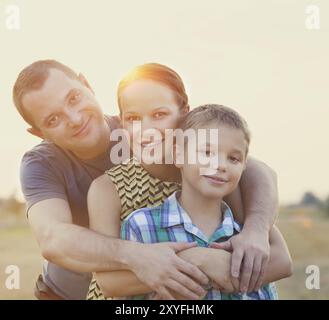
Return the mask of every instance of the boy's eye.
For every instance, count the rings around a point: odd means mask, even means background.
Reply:
[[[238,157],[234,157],[232,156],[228,158],[230,159],[229,160],[234,163],[236,163],[240,162],[240,159]]]
[[[53,127],[57,125],[59,121],[59,116],[55,115],[57,116],[52,116],[47,122],[47,126],[49,127]]]
[[[166,114],[163,112],[158,112],[154,114],[154,118],[158,119],[164,117]]]

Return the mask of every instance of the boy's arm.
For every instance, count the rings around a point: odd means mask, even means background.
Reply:
[[[225,199],[234,210],[233,212],[238,212],[233,208],[242,208],[244,217],[244,227],[241,233],[222,244],[222,249],[233,248],[231,270],[232,277],[240,278],[240,291],[253,291],[259,278],[264,276],[264,272],[268,263],[270,254],[269,233],[277,215],[278,203],[277,178],[275,172],[265,164],[255,159],[248,158],[246,169],[243,174],[237,191],[235,192],[241,194],[242,206],[236,198],[232,196]],[[242,212],[239,212],[240,217]]]

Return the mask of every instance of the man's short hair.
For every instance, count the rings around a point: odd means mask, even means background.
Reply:
[[[22,103],[22,99],[25,94],[31,91],[41,89],[48,77],[50,69],[56,69],[61,71],[69,77],[73,79],[79,79],[77,74],[73,70],[67,66],[55,60],[40,60],[33,63],[22,70],[18,76],[13,88],[13,100],[16,107],[18,111],[25,121],[33,127],[36,127],[31,116],[26,111]]]

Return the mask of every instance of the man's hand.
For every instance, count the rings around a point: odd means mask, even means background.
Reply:
[[[251,292],[259,289],[263,281],[269,258],[270,249],[268,232],[259,232],[243,230],[240,234],[234,236],[225,242],[219,243],[212,243],[210,247],[221,249],[232,252],[231,265],[231,277],[240,279],[240,292]]]
[[[217,250],[213,248],[207,248],[198,247],[180,252],[179,255],[181,257],[186,261],[190,262],[197,265],[208,277],[212,281],[213,287],[225,293],[230,293],[239,292],[239,283],[237,279],[232,278],[230,274],[231,258],[231,253],[224,250]]]
[[[131,269],[139,279],[154,291],[163,299],[175,299],[170,290],[176,292],[190,300],[201,299],[199,298],[205,294],[205,290],[201,286],[208,284],[208,277],[194,265],[185,261],[175,254],[180,251],[195,247],[197,243],[183,243],[165,242],[167,243],[144,244],[139,247],[138,254],[138,259],[134,259]]]

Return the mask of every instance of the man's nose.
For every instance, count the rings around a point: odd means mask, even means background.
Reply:
[[[68,113],[68,125],[73,128],[74,127],[78,127],[82,125],[83,123],[83,118],[81,113],[77,110],[70,110]]]

